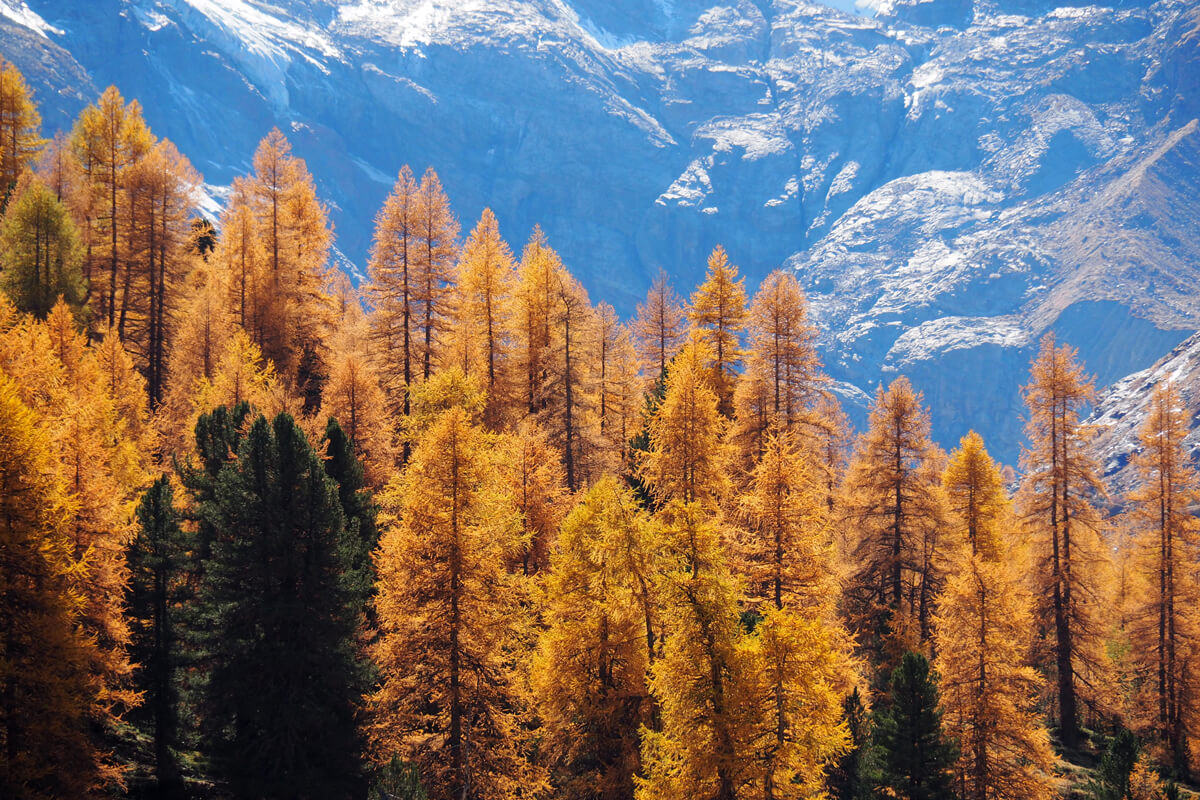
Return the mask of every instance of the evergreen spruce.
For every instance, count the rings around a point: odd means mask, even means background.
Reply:
[[[212,633],[207,639],[208,675],[202,706],[205,751],[230,794],[238,798],[313,798],[362,796],[363,788],[354,707],[362,690],[355,638],[361,598],[356,599],[344,577],[349,571],[346,525],[336,485],[290,415],[281,414],[271,423],[259,415],[238,447],[237,458],[224,464],[216,476],[211,496],[199,503],[199,517],[215,534],[197,599]]]
[[[1095,775],[1085,787],[1086,796],[1095,800],[1124,800],[1130,797],[1130,777],[1136,766],[1141,749],[1139,741],[1132,731],[1122,728],[1109,740]]]
[[[174,750],[178,742],[177,712],[179,700],[175,677],[178,658],[179,640],[176,630],[178,583],[186,547],[174,504],[171,484],[165,475],[157,479],[144,495],[137,509],[138,534],[129,551],[130,581],[129,613],[132,620],[131,657],[139,665],[136,675],[137,688],[143,692],[143,704],[133,712],[132,720],[148,727],[152,736],[157,797],[180,797],[183,788]]]
[[[366,486],[364,468],[354,453],[354,445],[337,420],[331,417],[327,423],[324,436],[325,448],[324,468],[327,475],[336,482],[339,501],[345,520],[346,589],[351,595],[350,600],[367,615],[373,610],[373,604],[368,603],[374,592],[375,574],[371,554],[380,540],[377,522],[378,508]]]
[[[936,674],[924,656],[914,652],[905,653],[899,666],[892,672],[889,706],[878,714],[875,729],[875,743],[880,749],[882,785],[896,797],[908,800],[952,800],[952,769],[957,757],[957,748],[943,738]]]
[[[875,751],[871,738],[872,734],[871,718],[862,700],[861,694],[857,687],[845,698],[843,717],[850,739],[850,748],[830,770],[827,781],[831,796],[837,800],[864,800],[872,796],[872,789],[874,785]]]

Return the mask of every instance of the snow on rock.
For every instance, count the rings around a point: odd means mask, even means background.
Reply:
[[[1190,0],[1154,0],[1063,8],[1028,0],[868,0],[385,0],[0,0],[0,52],[31,75],[46,117],[65,127],[83,104],[78,85],[115,83],[142,102],[154,131],[175,141],[215,187],[246,171],[257,140],[277,124],[308,163],[334,216],[340,255],[350,271],[367,260],[372,220],[401,164],[436,168],[466,229],[489,206],[514,247],[539,223],[591,293],[630,314],[659,265],[669,269],[684,295],[700,279],[708,252],[720,242],[754,284],[775,267],[795,268],[810,298],[828,367],[840,385],[868,390],[904,371],[932,404],[935,435],[948,447],[973,424],[1001,459],[1015,463],[1021,437],[1019,391],[1038,337],[1049,330],[1078,345],[1106,383],[1150,364],[1200,324],[1200,12]]]
[[[1151,398],[1156,387],[1169,382],[1178,392],[1185,408],[1193,412],[1200,407],[1200,334],[1196,334],[1183,341],[1150,368],[1133,374],[1115,383],[1102,392],[1087,422],[1095,427],[1097,434],[1090,445],[1103,470],[1105,481],[1116,497],[1136,487],[1136,478],[1130,460],[1138,448],[1138,434],[1149,415]],[[1184,447],[1194,462],[1200,459],[1200,420],[1193,418],[1190,431],[1185,438]]]
[[[49,24],[39,15],[32,10],[24,0],[0,0],[0,15],[22,27],[29,29],[44,38],[48,39],[50,34],[63,35],[63,31]]]

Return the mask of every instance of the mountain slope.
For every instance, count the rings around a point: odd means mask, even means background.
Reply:
[[[111,83],[142,100],[155,133],[173,138],[215,185],[245,170],[257,140],[274,124],[283,128],[313,171],[336,220],[339,249],[362,267],[373,217],[401,163],[436,166],[466,227],[490,204],[515,245],[539,222],[590,290],[628,314],[660,264],[685,288],[697,282],[709,248],[722,241],[753,282],[782,263],[798,270],[812,298],[832,374],[865,389],[903,370],[933,404],[936,435],[947,445],[975,424],[1004,461],[1015,462],[1019,439],[1018,392],[1038,335],[1050,329],[1078,345],[1104,384],[1150,364],[1197,327],[1198,117],[1200,111],[1200,9],[1182,0],[1065,9],[1037,0],[887,0],[872,19],[797,0],[471,0],[0,0],[0,51],[30,75],[50,127],[65,125],[98,88]]]

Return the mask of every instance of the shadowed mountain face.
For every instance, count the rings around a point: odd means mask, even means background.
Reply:
[[[366,262],[372,220],[401,164],[436,167],[467,230],[488,205],[516,248],[538,222],[594,296],[629,314],[660,264],[690,291],[712,246],[722,242],[753,283],[779,265],[796,269],[811,298],[831,374],[866,390],[904,371],[932,403],[936,435],[948,447],[972,425],[985,435],[995,456],[1015,464],[1021,439],[1019,392],[1038,338],[1049,329],[1078,346],[1103,385],[1149,365],[1200,326],[1200,8],[1183,0],[1057,8],[1044,0],[880,0],[869,17],[787,0],[0,0],[0,52],[28,74],[50,131],[63,126],[109,82],[142,101],[152,130],[175,141],[213,185],[246,171],[257,140],[274,124],[284,130],[312,170],[332,211],[341,252],[360,269]]]

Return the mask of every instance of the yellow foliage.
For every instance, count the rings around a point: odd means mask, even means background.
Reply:
[[[845,597],[853,627],[862,643],[887,665],[908,650],[919,648],[928,641],[930,617],[945,568],[945,509],[940,476],[944,455],[929,439],[930,423],[921,395],[915,392],[906,378],[898,378],[885,390],[880,386],[870,415],[868,431],[859,438],[843,487],[845,522],[857,530],[857,538],[850,543],[849,560],[856,566]]]
[[[737,267],[730,264],[725,250],[719,244],[708,257],[708,269],[705,280],[692,295],[689,316],[693,331],[697,331],[710,348],[711,382],[720,400],[721,413],[726,416],[732,416],[732,401],[737,372],[743,357],[741,334],[745,326],[747,314],[744,278],[737,278]]]
[[[1176,389],[1168,383],[1155,388],[1149,414],[1139,434],[1140,449],[1132,459],[1141,485],[1133,492],[1126,521],[1136,539],[1128,550],[1127,603],[1125,620],[1136,690],[1130,708],[1133,728],[1157,743],[1177,768],[1186,768],[1188,731],[1193,729],[1197,719],[1197,691],[1192,668],[1200,642],[1200,618],[1196,611],[1200,598],[1200,581],[1196,580],[1200,558],[1200,523],[1191,511],[1200,499],[1200,476],[1190,462],[1185,439],[1191,428],[1191,415]]]
[[[650,447],[637,469],[660,504],[675,501],[689,503],[697,501],[711,505],[723,494],[728,482],[722,467],[722,436],[725,424],[718,411],[718,396],[709,383],[711,350],[699,336],[693,335],[672,363],[667,380],[665,397],[650,422]]]
[[[380,637],[371,651],[382,675],[379,690],[369,698],[370,722],[368,730],[376,756],[386,762],[394,753],[418,765],[423,785],[435,796],[455,797],[467,791],[484,800],[535,795],[543,783],[540,774],[525,758],[522,720],[515,704],[517,694],[504,651],[517,618],[504,564],[519,547],[518,525],[509,496],[495,486],[486,438],[461,407],[450,407],[427,429],[403,474],[382,493],[382,537],[374,558],[378,575],[376,606]]]
[[[654,654],[655,622],[654,580],[658,557],[652,524],[629,492],[613,475],[596,482],[564,522],[546,583],[545,629],[539,639],[531,670],[532,695],[545,732],[542,745],[548,756],[555,796],[572,800],[623,800],[631,795],[639,761],[637,732],[639,724],[648,721],[649,700],[645,686],[646,671]]]
[[[956,769],[956,783],[961,797],[1003,800],[1049,800],[1056,795],[1052,775],[1057,763],[1037,702],[1045,683],[1031,664],[1034,635],[1033,597],[1024,581],[1026,557],[1010,541],[1014,522],[998,469],[988,455],[981,438],[973,432],[962,438],[959,450],[953,453],[943,476],[955,526],[962,533],[947,586],[939,598],[935,623],[935,664],[940,676],[944,728],[960,744],[960,757]]]
[[[1096,464],[1087,446],[1090,434],[1081,421],[1081,413],[1094,394],[1094,387],[1069,346],[1057,347],[1052,334],[1046,334],[1032,367],[1030,383],[1023,389],[1030,414],[1026,429],[1030,444],[1022,457],[1024,474],[1017,502],[1035,557],[1034,579],[1039,623],[1047,638],[1041,666],[1052,677],[1057,721],[1064,743],[1072,747],[1080,742],[1082,718],[1081,699],[1093,710],[1112,706],[1107,659],[1103,649],[1106,621],[1102,604],[1109,561],[1099,535],[1102,522],[1091,500],[1103,494]]]

